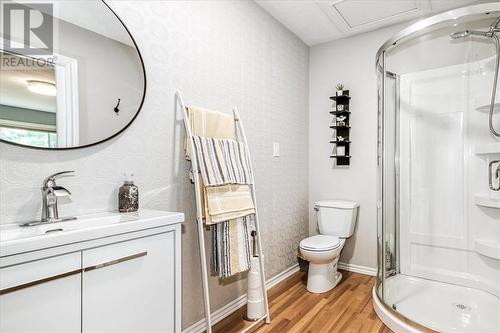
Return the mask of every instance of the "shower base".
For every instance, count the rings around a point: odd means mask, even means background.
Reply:
[[[500,298],[483,291],[451,284],[403,275],[397,275],[386,279],[384,292],[387,306],[383,305],[373,289],[374,308],[381,320],[396,333],[418,333],[426,331],[415,327],[406,318],[413,322],[438,332],[455,333],[500,333]],[[396,309],[396,314],[388,308]]]

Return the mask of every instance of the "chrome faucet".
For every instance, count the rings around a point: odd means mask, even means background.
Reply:
[[[494,191],[500,191],[500,160],[494,160],[489,163],[489,188]],[[494,177],[498,184],[495,187],[493,179],[493,174],[496,176]],[[495,171],[493,171],[493,164],[498,163],[497,167]]]
[[[71,192],[67,189],[61,186],[56,185],[55,179],[63,175],[73,174],[75,171],[64,171],[53,174],[49,176],[44,180],[41,188],[42,196],[42,213],[40,221],[29,222],[22,225],[27,226],[31,226],[48,223],[65,221],[72,220],[76,219],[76,217],[71,217],[59,218],[58,207],[58,197],[66,197],[71,195]]]

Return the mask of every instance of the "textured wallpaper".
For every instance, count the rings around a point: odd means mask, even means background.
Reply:
[[[181,90],[187,103],[229,112],[234,105],[238,106],[246,129],[255,170],[258,201],[263,230],[267,277],[273,276],[295,263],[296,249],[300,240],[307,236],[308,204],[308,81],[309,51],[306,45],[251,1],[178,2],[166,1],[111,1],[111,5],[126,23],[137,42],[145,60],[148,89],[144,106],[136,121],[120,136],[106,143],[90,148],[61,152],[36,151],[0,144],[0,224],[32,220],[40,216],[40,186],[44,177],[53,172],[64,170],[76,170],[76,176],[62,179],[58,182],[73,192],[72,201],[60,205],[60,216],[115,210],[117,206],[117,192],[125,172],[133,172],[140,190],[140,206],[147,208],[180,211],[187,215],[183,231],[183,328],[199,320],[203,315],[193,189],[187,178],[189,164],[183,159],[181,139],[184,134],[180,114],[175,114],[173,96],[176,89]],[[212,310],[217,309],[246,291],[245,280],[219,281],[214,277],[210,282],[212,293]],[[281,158],[272,158],[272,142],[281,142]]]

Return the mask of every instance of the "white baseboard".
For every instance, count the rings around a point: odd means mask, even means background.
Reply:
[[[228,316],[246,304],[247,300],[247,296],[245,293],[221,308],[215,311],[211,314],[212,320],[212,325],[214,325]],[[266,289],[269,289],[288,278],[295,273],[299,271],[299,265],[295,264],[282,272],[271,278],[266,281]],[[184,333],[200,333],[206,330],[204,318],[203,319],[190,326],[182,331]]]
[[[377,274],[377,270],[378,269],[369,267],[351,264],[339,262],[338,264],[338,268],[344,270],[353,272],[372,276],[376,276]]]
[[[266,288],[269,289],[273,287],[286,279],[300,270],[298,263],[297,263],[271,278],[266,281]]]

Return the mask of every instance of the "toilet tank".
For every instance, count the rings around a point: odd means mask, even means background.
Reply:
[[[359,207],[357,203],[349,201],[337,200],[324,200],[316,202],[314,208],[317,214],[318,224],[320,234],[326,235],[337,236],[341,238],[347,238],[353,235]]]

